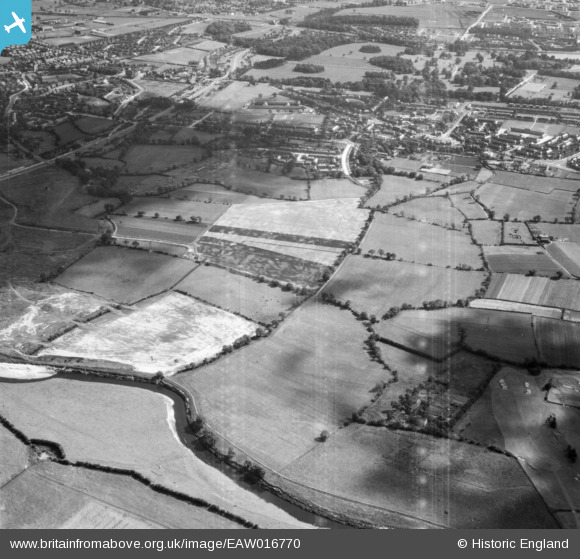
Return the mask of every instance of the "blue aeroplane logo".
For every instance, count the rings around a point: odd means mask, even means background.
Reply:
[[[17,45],[22,45],[28,43],[31,38],[31,25],[32,21],[31,6],[31,0],[0,0],[0,53],[6,46]]]

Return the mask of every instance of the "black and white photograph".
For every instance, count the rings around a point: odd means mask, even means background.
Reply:
[[[55,530],[155,530],[232,530],[266,539],[270,530],[283,530],[297,555],[302,531],[379,530],[526,529],[532,550],[567,549],[566,529],[580,529],[580,197],[580,0],[2,0],[0,8],[0,393],[0,529]],[[456,539],[451,548],[493,549],[488,540]],[[532,535],[553,528],[551,539]]]

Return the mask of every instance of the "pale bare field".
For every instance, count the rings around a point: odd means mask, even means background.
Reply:
[[[230,227],[318,238],[341,240],[347,242],[353,242],[360,232],[368,214],[367,210],[362,210],[357,207],[357,199],[345,199],[343,200],[329,200],[302,202],[281,202],[277,204],[240,205],[229,208],[227,212],[216,221],[215,226]]]
[[[41,350],[40,356],[80,357],[86,359],[102,359],[131,365],[138,371],[148,373],[164,372],[170,373],[188,364],[196,364],[219,353],[225,345],[229,345],[244,335],[254,335],[256,325],[242,318],[210,306],[178,293],[167,293],[157,298],[143,303],[137,311],[129,311],[123,316],[107,316],[93,322],[86,328],[74,330],[58,339],[48,348]]]
[[[510,301],[505,301],[493,299],[475,299],[470,302],[469,306],[470,308],[494,310],[514,312],[518,313],[531,314],[535,316],[550,318],[561,319],[563,312],[562,310],[549,307],[544,307],[535,305]]]

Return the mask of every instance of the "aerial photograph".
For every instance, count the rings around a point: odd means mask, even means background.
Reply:
[[[0,529],[41,529],[511,529],[580,529],[580,202],[580,0],[31,0],[13,0],[0,6],[0,386]]]

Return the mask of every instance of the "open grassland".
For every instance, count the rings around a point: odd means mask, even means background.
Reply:
[[[516,222],[507,222],[503,224],[503,244],[530,245],[537,245],[532,236],[528,228],[526,223]]]
[[[54,129],[57,139],[58,146],[66,146],[71,143],[83,140],[88,136],[84,133],[71,122],[66,122],[57,125]]]
[[[184,280],[177,285],[175,289],[186,293],[228,311],[241,315],[257,322],[266,323],[279,319],[281,313],[285,313],[292,307],[300,303],[304,299],[291,292],[283,291],[279,288],[270,287],[267,283],[261,283],[253,279],[212,266],[200,266]]]
[[[514,459],[477,446],[446,439],[433,438],[419,433],[399,432],[359,425],[352,425],[331,436],[325,444],[320,444],[284,470],[284,474],[300,482],[356,502],[359,514],[364,508],[363,503],[380,511],[383,525],[394,527],[438,527],[465,528],[476,526],[484,528],[517,527],[525,528],[556,527],[556,523]],[[515,509],[522,514],[512,514]]]
[[[502,223],[495,221],[476,220],[470,222],[473,236],[476,243],[482,245],[500,245],[502,236]]]
[[[555,241],[576,243],[580,243],[580,225],[572,224],[561,224],[539,223],[529,223],[528,226],[532,234],[536,235],[541,234],[547,235],[554,238]]]
[[[200,180],[208,180],[231,188],[236,191],[257,196],[263,196],[273,198],[294,198],[300,200],[307,200],[307,181],[294,180],[284,176],[252,170],[253,169],[242,168],[235,165],[227,165],[216,169],[209,168],[200,173]]]
[[[29,173],[0,182],[0,193],[18,207],[18,223],[35,225],[36,226],[72,229],[83,231],[94,232],[98,231],[98,223],[93,220],[77,214],[75,210],[82,206],[95,201],[94,197],[80,192],[78,179],[67,172],[57,167],[44,167]]]
[[[353,243],[359,234],[368,215],[367,210],[360,210],[355,199],[329,200],[302,202],[287,202],[275,204],[237,205],[229,208],[225,214],[217,220],[212,231],[217,227],[221,228],[282,234],[287,236],[306,237],[313,239],[321,239],[342,241],[346,243]],[[313,242],[310,244],[321,244]]]
[[[228,189],[223,186],[206,183],[197,183],[185,188],[171,192],[169,195],[173,199],[231,205],[235,204],[278,203],[273,199],[250,195]]]
[[[399,307],[404,303],[419,307],[426,301],[441,300],[453,304],[459,299],[464,299],[473,295],[481,286],[485,278],[485,272],[469,272],[394,261],[386,261],[353,255],[349,255],[339,270],[325,288],[325,292],[331,293],[339,300],[343,302],[350,300],[354,309],[359,312],[364,311],[379,317],[392,307]]]
[[[0,250],[0,285],[33,281],[39,281],[45,275],[55,275],[90,250],[94,244],[94,239],[92,235],[69,232],[51,231],[18,227],[11,230],[10,243],[4,250]]]
[[[317,285],[322,279],[326,267],[314,261],[282,253],[280,246],[272,247],[274,250],[233,242],[215,237],[203,236],[199,243],[199,251],[205,259],[218,265],[248,273],[256,277],[263,276],[268,279],[310,286]],[[313,249],[304,248],[300,251],[304,256],[311,255],[308,251]]]
[[[527,277],[515,274],[494,274],[486,294],[487,298],[521,302],[536,305],[576,310],[580,311],[580,282],[569,280],[554,280],[543,277]]]
[[[518,246],[483,246],[485,256],[490,268],[493,272],[500,273],[527,274],[531,270],[535,270],[536,275],[547,276],[551,276],[562,270],[540,247]]]
[[[136,216],[140,212],[144,212],[144,216],[148,218],[153,218],[158,213],[158,219],[174,219],[180,216],[186,221],[189,221],[191,217],[201,218],[201,223],[212,223],[227,210],[227,206],[223,204],[207,203],[168,198],[149,197],[145,198],[135,198],[128,204],[121,209],[131,216]]]
[[[171,97],[188,87],[188,84],[177,82],[172,82],[156,80],[135,80],[140,86],[144,88],[147,92],[159,97]]]
[[[75,126],[80,129],[84,133],[90,135],[97,135],[109,130],[115,126],[116,122],[111,120],[101,118],[91,117],[83,117],[75,121]]]
[[[382,184],[378,192],[368,199],[364,206],[371,208],[380,207],[402,201],[407,196],[420,196],[428,194],[440,187],[440,183],[425,180],[421,181],[405,177],[401,177],[393,175],[384,175]]]
[[[203,108],[213,109],[224,112],[234,112],[239,110],[252,101],[260,96],[269,97],[275,93],[280,93],[280,90],[267,84],[261,83],[252,86],[248,82],[234,81],[209,99],[202,102]]]
[[[111,362],[117,362],[132,366],[136,371],[154,374],[158,371],[169,373],[190,364],[198,364],[205,359],[212,359],[225,347],[244,335],[251,336],[255,333],[255,325],[242,318],[210,306],[178,293],[167,293],[159,297],[141,304],[138,310],[127,312],[124,316],[110,315],[94,321],[85,328],[75,330],[61,337],[39,353],[40,357],[50,355],[96,360],[101,359]]]
[[[376,332],[384,339],[422,355],[429,356],[436,359],[441,359],[461,347],[461,337],[465,335],[465,345],[472,350],[480,351],[498,358],[513,362],[520,363],[527,359],[538,359],[532,328],[532,319],[530,315],[481,309],[461,308],[448,308],[435,311],[412,310],[403,312],[394,318],[380,323],[376,326]]]
[[[116,198],[103,198],[97,200],[82,207],[75,212],[85,217],[94,218],[98,216],[103,214],[108,213],[106,206],[110,204],[116,207],[121,204],[120,200]]]
[[[140,243],[143,241],[154,241],[186,245],[191,245],[205,231],[206,226],[190,223],[179,223],[162,219],[119,217],[115,216],[112,220],[115,224],[116,228],[115,236],[121,245],[122,239],[137,239]]]
[[[580,334],[580,323],[561,320],[557,320],[548,318],[536,317],[534,320],[534,329],[539,350],[540,360],[550,366],[557,367],[569,367],[580,368],[580,345],[578,341]]]
[[[190,146],[162,145],[137,145],[131,147],[124,159],[126,163],[125,174],[139,174],[137,175],[156,173],[169,170],[173,168],[189,164],[199,161],[206,151],[201,148]]]
[[[464,215],[455,208],[446,197],[431,197],[429,198],[419,198],[394,206],[390,211],[395,214],[413,219],[419,221],[456,229],[460,229],[464,226],[465,220]]]
[[[0,489],[11,480],[23,472],[28,467],[29,459],[29,452],[28,447],[19,440],[9,431],[4,426],[0,425],[0,448],[2,448],[2,453],[0,453]],[[0,512],[0,527],[5,528],[4,516],[7,512],[4,507]]]
[[[103,307],[103,302],[84,294],[70,292],[60,287],[38,284],[27,288],[21,286],[0,290],[0,307],[2,311],[0,318],[0,347],[11,347],[23,351],[40,343],[46,341],[66,328],[73,326],[75,321],[86,319]]]
[[[346,15],[389,15],[399,17],[411,17],[419,19],[419,29],[447,29],[464,30],[471,24],[475,22],[483,10],[480,6],[471,5],[463,7],[443,4],[423,4],[425,5],[401,6],[382,6],[344,9],[336,14],[337,16]]]
[[[192,262],[159,254],[114,247],[99,247],[77,262],[57,278],[54,282],[66,287],[94,294],[119,303],[133,303],[166,290],[174,285],[196,267]]]
[[[200,396],[202,413],[210,425],[238,446],[266,464],[279,469],[289,464],[317,444],[316,439],[324,429],[333,432],[358,409],[370,400],[370,391],[377,382],[388,377],[388,373],[379,365],[369,361],[364,348],[364,341],[368,335],[363,326],[347,311],[341,311],[332,306],[308,303],[294,313],[273,335],[203,368],[176,375],[175,380]]]
[[[562,243],[559,242],[553,243],[547,246],[547,250],[552,257],[568,272],[576,277],[580,277],[580,243],[574,243],[566,242]]]
[[[493,183],[545,194],[551,194],[556,191],[566,191],[572,193],[576,192],[580,186],[576,181],[568,179],[550,178],[532,175],[516,173],[504,171],[495,171],[492,181]]]
[[[240,524],[226,519],[201,507],[197,507],[154,491],[131,477],[48,462],[42,462],[29,469],[21,476],[0,490],[0,497],[6,505],[0,515],[0,524],[3,528],[36,529],[96,529],[229,528],[241,528]]]
[[[470,194],[460,193],[449,197],[451,204],[464,215],[467,220],[483,220],[487,219],[487,215],[483,209],[474,199]]]
[[[363,252],[382,250],[386,252],[396,253],[396,257],[407,261],[444,267],[449,266],[454,267],[461,264],[473,267],[477,269],[483,266],[478,247],[472,243],[470,236],[460,231],[452,231],[445,228],[387,214],[375,214],[373,222],[361,246]]]
[[[529,220],[538,215],[544,220],[549,221],[556,219],[563,221],[573,210],[575,203],[572,192],[564,190],[555,190],[549,193],[543,193],[521,187],[506,186],[493,183],[486,183],[480,187],[477,192],[480,202],[489,209],[494,211],[497,217],[501,217],[508,213],[511,220],[516,219],[520,221]]]
[[[322,200],[348,198],[361,198],[366,192],[365,188],[355,184],[348,179],[323,179],[312,181],[310,189],[310,200]]]
[[[192,497],[202,499],[265,527],[305,527],[302,523],[243,489],[213,467],[205,464],[181,443],[176,434],[173,402],[161,394],[133,386],[75,380],[68,378],[54,378],[36,383],[3,383],[0,393],[0,413],[28,436],[60,443],[69,461],[83,461],[95,464],[137,471],[152,482],[181,492]],[[103,488],[103,496],[110,494]],[[125,487],[131,487],[125,478]],[[125,494],[121,490],[119,499]]]
[[[506,368],[499,372],[490,385],[492,413],[500,429],[505,442],[505,449],[517,456],[522,467],[548,506],[553,509],[567,510],[577,508],[580,503],[580,486],[576,480],[578,470],[577,465],[570,463],[566,456],[566,448],[568,444],[577,449],[580,445],[579,427],[580,413],[578,409],[549,403],[544,398],[544,387],[550,378],[556,378],[560,373],[556,371],[545,371],[535,378],[521,370]],[[544,422],[551,413],[556,417],[557,426],[554,430],[547,427]],[[499,382],[501,378],[505,384],[505,390]]]

